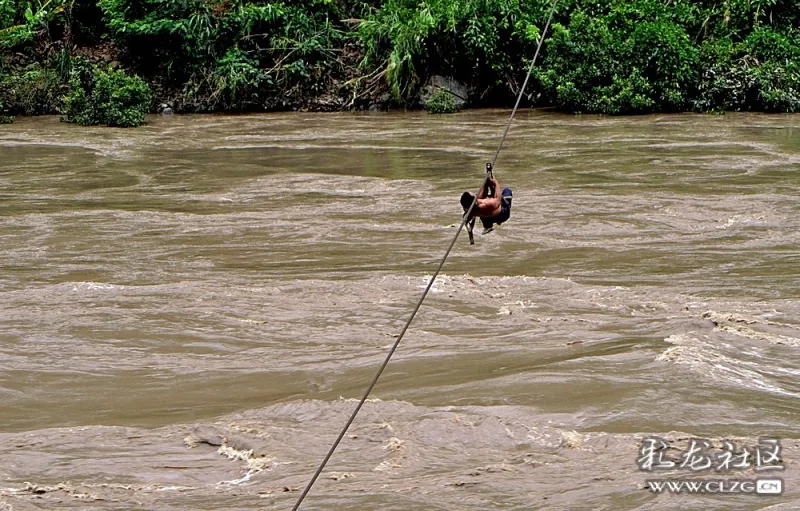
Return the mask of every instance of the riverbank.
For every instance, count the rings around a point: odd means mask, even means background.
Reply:
[[[315,111],[404,108],[421,108],[437,89],[466,107],[510,107],[519,91],[551,7],[549,0],[520,3],[497,0],[470,2],[390,0],[381,2],[314,2],[301,5],[253,2],[249,0],[141,2],[126,0],[49,0],[47,9],[22,2],[0,8],[0,115],[64,113],[66,96],[73,93],[90,97],[94,81],[75,76],[93,64],[101,74],[111,68],[142,79],[149,89],[138,108],[151,112],[256,112],[305,109]],[[656,112],[725,111],[800,112],[800,11],[782,4],[765,6],[738,0],[710,6],[700,2],[681,0],[666,5],[657,0],[559,3],[522,105],[551,106],[561,111],[620,115]]]

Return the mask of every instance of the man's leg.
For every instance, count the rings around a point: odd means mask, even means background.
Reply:
[[[507,221],[510,218],[511,212],[512,192],[510,188],[505,188],[502,193],[501,212],[499,216],[494,218],[498,226]]]
[[[481,233],[483,234],[487,234],[493,230],[493,223],[491,219],[482,217],[480,220],[485,230]]]
[[[507,203],[510,209],[511,202],[513,197],[511,188],[506,187],[502,192],[502,198],[503,202]]]
[[[468,221],[466,225],[470,243],[470,245],[474,245],[474,239],[473,230],[475,222],[475,217],[472,218],[472,219]]]

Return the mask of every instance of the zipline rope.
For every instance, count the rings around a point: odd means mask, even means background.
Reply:
[[[292,509],[292,511],[297,511],[341,441],[370,394],[400,343],[446,261],[460,234],[462,229],[470,218],[470,214],[476,203],[480,189],[479,189],[470,207],[464,214],[460,225],[433,275],[429,281],[414,309],[373,379],[346,423]],[[546,33],[551,21],[558,0],[553,0],[553,2],[546,25],[540,37],[536,51],[504,132],[499,146],[492,162],[493,167],[495,163],[505,140],[538,56]]]

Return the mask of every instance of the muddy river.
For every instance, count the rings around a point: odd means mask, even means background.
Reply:
[[[510,112],[488,110],[441,116],[415,113],[152,117],[146,127],[131,130],[75,127],[51,118],[22,119],[0,129],[0,510],[291,510],[403,326],[459,225],[461,192],[480,187],[485,162],[492,158]],[[303,510],[800,510],[800,117],[734,114],[607,118],[519,112],[494,169],[501,186],[515,191],[511,220],[470,245],[463,233],[378,385],[302,506]],[[654,478],[721,483],[697,494],[654,490]],[[780,479],[782,493],[741,484],[739,491],[726,483]],[[722,466],[726,452],[740,462]]]

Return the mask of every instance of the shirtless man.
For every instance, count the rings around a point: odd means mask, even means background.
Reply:
[[[504,189],[501,196],[488,196],[495,195],[500,186],[496,178],[490,175],[484,183],[478,194],[478,198],[470,213],[470,218],[468,222],[468,230],[472,242],[471,232],[474,221],[474,216],[480,218],[484,228],[483,235],[493,230],[493,224],[502,224],[510,218],[510,212],[512,196],[512,192],[510,188]],[[461,197],[460,202],[466,214],[475,199],[475,195],[469,192],[464,192]],[[489,184],[493,186],[486,186]]]

